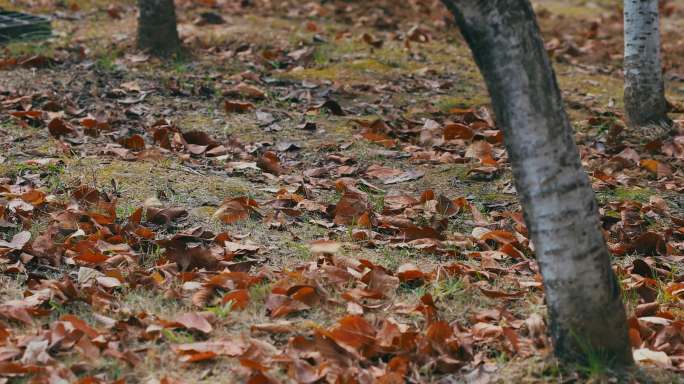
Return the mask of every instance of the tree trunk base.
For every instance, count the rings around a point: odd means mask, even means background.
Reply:
[[[173,0],[138,0],[140,14],[138,22],[138,47],[159,56],[171,56],[181,51],[180,39],[178,34],[175,10]]]
[[[644,142],[662,141],[673,137],[676,131],[673,121],[668,118],[658,123],[653,123],[640,126],[634,126],[628,125],[623,133],[628,140],[632,139]]]

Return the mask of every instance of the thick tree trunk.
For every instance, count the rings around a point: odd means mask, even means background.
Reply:
[[[658,0],[624,0],[624,70],[625,78],[624,99],[626,115],[630,126],[638,128],[654,124],[661,125],[668,125],[672,122],[667,117],[667,108],[661,62],[659,20]]]
[[[550,330],[557,356],[565,363],[583,362],[589,353],[609,355],[615,365],[624,366],[632,364],[625,314],[618,283],[610,265],[610,256],[600,229],[597,203],[588,178],[583,169],[553,70],[542,40],[533,10],[528,0],[442,0],[453,13],[486,81],[498,123],[502,129],[527,225],[536,248],[536,255],[543,278],[550,322]]]
[[[147,50],[155,54],[162,55],[169,55],[178,52],[180,47],[180,41],[177,29],[177,24],[174,4],[172,0],[138,0],[139,10],[138,33],[138,44],[139,48]]]

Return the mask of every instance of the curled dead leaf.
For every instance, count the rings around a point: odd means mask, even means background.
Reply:
[[[240,197],[236,198],[226,199],[212,217],[221,221],[226,224],[232,224],[249,218],[251,214],[259,214],[256,210],[258,204],[253,200],[246,197]]]

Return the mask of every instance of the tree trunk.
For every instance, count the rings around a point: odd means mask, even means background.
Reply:
[[[658,0],[624,0],[624,73],[625,77],[624,100],[626,114],[630,126],[636,128],[645,127],[652,124],[661,125],[670,125],[671,121],[667,117],[667,108],[661,62],[659,20]]]
[[[177,29],[177,24],[174,4],[172,0],[138,0],[139,10],[138,33],[138,46],[142,49],[148,50],[154,54],[165,56],[178,52],[180,47],[180,41]]]
[[[607,356],[619,367],[633,364],[627,333],[626,318],[618,283],[610,265],[610,256],[601,231],[596,200],[588,178],[583,169],[553,69],[544,46],[532,7],[528,0],[442,0],[452,12],[484,77],[490,94],[497,121],[503,132],[526,222],[536,249],[536,255],[543,278],[550,322],[550,331],[557,356],[565,363],[583,363],[588,357]]]

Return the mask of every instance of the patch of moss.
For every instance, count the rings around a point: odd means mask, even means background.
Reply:
[[[515,200],[515,196],[498,192],[486,192],[476,195],[477,199],[485,203],[497,203],[510,201]]]
[[[20,135],[26,133],[26,129],[21,127],[17,124],[16,124],[14,120],[8,120],[1,123],[0,124],[0,130],[6,133],[13,135]]]
[[[437,99],[434,103],[435,107],[444,113],[448,113],[448,111],[454,108],[468,108],[479,105],[487,104],[489,100],[486,96],[477,93],[473,91],[473,93],[465,92],[458,96],[443,96]]]
[[[469,170],[470,170],[469,166],[461,164],[450,164],[448,165],[440,165],[433,168],[428,172],[426,174],[423,179],[425,185],[430,185],[436,188],[439,187],[445,188],[454,184],[453,180],[464,182],[468,180]]]
[[[64,169],[61,163],[55,164],[40,165],[26,164],[22,162],[18,163],[13,161],[9,161],[0,165],[0,176],[12,178],[23,175],[30,174],[39,174],[43,183],[41,189],[51,192],[61,189],[64,185],[63,175]]]
[[[619,79],[612,76],[597,74],[591,74],[579,73],[576,67],[563,64],[558,64],[558,79],[561,89],[574,93],[579,92],[585,95],[594,97],[600,104],[605,105],[612,99],[616,108],[620,108],[623,104],[623,82]]]
[[[360,60],[355,60],[347,64],[341,64],[341,68],[348,68],[346,69],[362,72],[369,72],[377,74],[384,74],[390,71],[392,68],[391,66],[385,63],[379,61],[375,59],[358,59]]]
[[[185,131],[198,130],[207,131],[211,130],[212,125],[213,126],[217,124],[214,121],[211,116],[207,116],[207,114],[199,112],[191,112],[181,117],[178,121],[178,125]]]
[[[382,48],[372,48],[360,39],[347,39],[319,46],[314,53],[314,61],[320,65],[324,65],[329,62],[338,62],[336,63],[348,62],[350,57],[355,57],[358,59],[372,59],[393,67],[402,68],[407,68],[417,66],[416,64],[409,61],[409,56],[401,43],[390,42],[386,42]]]
[[[8,56],[13,57],[18,57],[41,56],[48,58],[54,57],[54,48],[50,42],[29,40],[30,41],[23,41],[11,42],[4,46],[8,53]]]
[[[369,81],[383,77],[394,76],[410,72],[416,67],[398,62],[391,62],[391,65],[385,62],[374,59],[359,59],[348,62],[333,64],[329,66],[316,68],[309,68],[289,72],[285,75],[290,78],[301,79],[330,80],[331,81],[337,80],[354,81]]]
[[[12,169],[11,165],[7,164],[0,164],[0,177],[7,177],[11,176]]]
[[[634,200],[642,202],[647,202],[655,193],[654,191],[649,189],[635,188],[625,188],[619,187],[614,190],[614,194],[618,199],[623,200]]]
[[[66,179],[80,179],[84,183],[91,184],[95,182],[99,188],[110,190],[112,180],[117,184],[117,190],[121,195],[120,202],[137,206],[148,198],[163,192],[170,203],[187,207],[198,206],[208,203],[217,204],[226,197],[246,195],[250,192],[250,186],[237,178],[195,174],[184,171],[181,164],[143,161],[127,162],[116,160],[111,160],[105,163],[97,159],[71,160],[66,166],[65,175]]]
[[[615,201],[615,200],[622,201],[629,201],[648,202],[651,196],[657,195],[655,191],[646,188],[632,187],[634,188],[619,187],[609,190],[605,190],[597,192],[598,199],[602,202]]]
[[[190,215],[202,219],[208,219],[212,218],[214,213],[216,212],[217,208],[209,206],[201,206],[190,210]]]
[[[238,138],[243,142],[250,142],[262,140],[264,139],[264,130],[258,126],[252,114],[229,114],[225,116],[225,125],[221,128],[222,132],[221,133],[225,135],[233,135]]]
[[[591,19],[596,17],[597,13],[609,9],[609,7],[614,7],[615,2],[610,2],[610,0],[598,0],[592,1],[593,6],[587,6],[586,3],[581,4],[577,4],[577,2],[552,0],[553,1],[546,1],[540,2],[543,6],[543,8],[555,14],[562,15],[569,17],[581,19]]]
[[[291,252],[293,256],[302,261],[307,261],[311,260],[312,255],[309,247],[305,244],[301,242],[289,240],[286,240],[283,245],[285,247]]]

